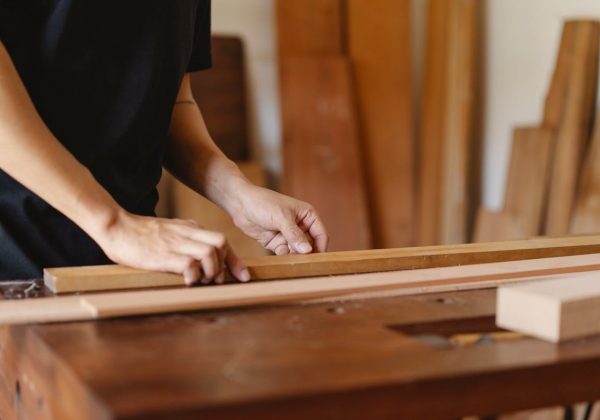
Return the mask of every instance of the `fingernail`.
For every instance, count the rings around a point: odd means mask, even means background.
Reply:
[[[240,274],[240,281],[245,282],[246,282],[250,281],[251,277],[249,272],[247,269],[243,269]]]
[[[298,244],[297,247],[298,251],[302,253],[310,253],[312,250],[312,248],[309,243],[305,242]]]

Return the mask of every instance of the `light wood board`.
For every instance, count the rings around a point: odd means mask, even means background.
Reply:
[[[498,290],[496,323],[500,327],[524,333],[553,342],[559,342],[594,335],[600,333],[600,272],[595,271],[587,274],[571,275],[543,281],[537,281],[523,285],[502,287]]]
[[[354,93],[352,88],[351,71],[348,60],[340,56],[320,56],[316,57],[288,57],[281,64],[283,139],[283,191],[314,206],[327,227],[330,238],[329,250],[336,251],[368,249],[372,247],[363,165],[356,118]]]
[[[594,233],[600,233],[600,112],[598,112],[595,124],[595,128],[590,150],[585,160],[581,176],[571,229],[571,233],[577,234]]]
[[[582,237],[540,238],[522,241],[514,241],[446,246],[419,247],[382,250],[352,251],[321,254],[255,257],[244,258],[253,280],[265,280],[392,271],[454,266],[574,255],[600,253],[600,236],[580,236]],[[143,270],[127,269],[122,276],[119,268],[108,266],[64,269],[47,269],[48,276],[54,276],[54,283],[48,283],[56,293],[66,293],[76,291],[110,290],[112,288],[144,288],[149,287],[142,277],[150,273]],[[170,286],[177,284],[177,280],[167,274],[164,286]],[[98,277],[98,270],[104,273],[104,277]],[[113,280],[108,279],[109,275],[115,276]],[[179,284],[183,284],[183,280],[179,279]],[[84,274],[79,276],[79,269]],[[86,275],[89,270],[92,274]]]
[[[568,75],[566,91],[564,97],[563,113],[557,128],[553,167],[550,180],[548,207],[545,226],[545,233],[551,235],[562,235],[568,233],[570,225],[580,167],[590,133],[597,87],[598,55],[598,39],[600,35],[600,23],[589,21],[576,22],[573,46],[571,51],[572,57],[571,67]]]
[[[69,317],[76,319],[90,319],[208,309],[236,307],[287,302],[365,292],[403,289],[406,294],[415,294],[455,290],[495,287],[504,283],[536,277],[594,270],[600,270],[598,255],[577,256],[506,262],[456,267],[446,267],[398,272],[378,273],[315,278],[206,287],[169,289],[97,294],[0,302],[0,323],[48,322],[65,320]]]
[[[357,94],[359,119],[364,147],[366,172],[375,247],[386,248],[410,245],[414,243],[416,197],[415,192],[415,146],[412,101],[411,74],[410,29],[410,0],[348,0],[348,48],[351,61],[354,65]]]

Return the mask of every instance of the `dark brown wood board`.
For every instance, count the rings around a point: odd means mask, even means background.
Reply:
[[[191,85],[194,97],[199,106],[210,133],[215,142],[219,147],[230,159],[238,161],[248,160],[250,156],[248,132],[248,110],[246,100],[246,84],[244,46],[241,39],[237,37],[215,36],[212,39],[212,69],[191,73]]]
[[[363,165],[358,135],[351,70],[348,60],[340,56],[318,56],[312,57],[288,57],[280,63],[283,134],[283,192],[311,203],[317,210],[327,227],[331,239],[330,251],[368,249],[372,246],[368,214]]]
[[[276,6],[278,47],[280,59],[288,56],[303,55],[321,55],[342,54],[345,49],[345,19],[344,6],[345,0],[277,0]]]
[[[361,137],[364,144],[366,173],[375,246],[379,248],[388,248],[414,244],[416,199],[415,194],[415,146],[412,101],[411,74],[411,61],[410,0],[349,0],[347,4],[348,10],[348,36],[349,54],[354,67]]]
[[[553,165],[550,181],[548,204],[545,226],[545,233],[551,235],[560,235],[568,233],[571,221],[580,168],[589,138],[596,98],[598,66],[598,40],[600,36],[600,23],[593,21],[581,21],[576,23],[571,54],[571,65],[566,82],[567,86],[564,93],[563,113],[557,126]]]
[[[571,228],[571,233],[576,234],[587,234],[600,232],[600,110],[596,117],[594,133],[589,152],[586,157],[580,180]]]

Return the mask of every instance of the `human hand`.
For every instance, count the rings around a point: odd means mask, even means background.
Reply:
[[[265,247],[278,255],[293,254],[304,254],[312,252],[326,252],[329,238],[325,228],[315,209],[309,204],[285,195],[247,183],[236,192],[237,204],[230,213],[236,225],[249,236],[255,239]]]
[[[110,259],[117,263],[137,268],[183,274],[186,284],[191,285],[199,281],[206,283],[213,281],[223,284],[225,277],[225,266],[229,267],[232,274],[241,281],[250,281],[250,275],[244,264],[234,253],[222,233],[202,229],[193,221],[138,216],[123,211],[95,238],[99,245]]]

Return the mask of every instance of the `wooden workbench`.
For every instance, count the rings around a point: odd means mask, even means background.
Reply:
[[[600,399],[600,338],[555,345],[528,338],[464,347],[450,347],[442,337],[458,333],[494,331],[494,290],[482,290],[418,296],[383,297],[342,302],[325,302],[88,322],[0,327],[0,419],[53,418],[59,419],[158,418],[294,419],[317,418],[369,419],[386,418],[454,418],[466,415],[479,415]]]

